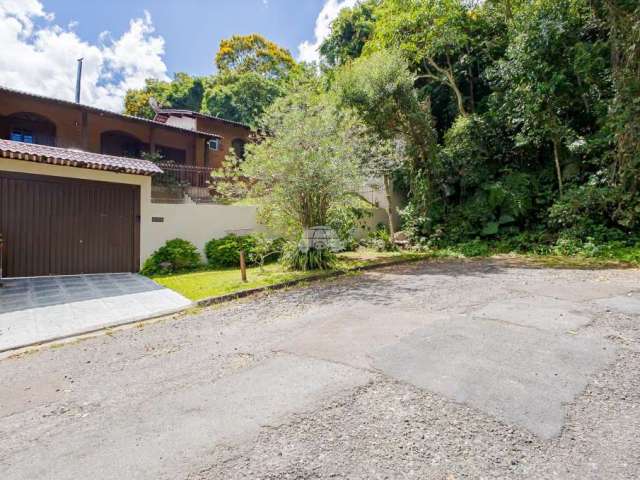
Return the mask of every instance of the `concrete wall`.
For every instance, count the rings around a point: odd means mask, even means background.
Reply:
[[[149,238],[143,244],[143,254],[145,258],[167,241],[178,237],[192,242],[202,253],[206,242],[214,238],[219,238],[231,233],[242,235],[262,230],[256,219],[257,207],[249,206],[237,206],[202,204],[151,204],[149,208],[149,214],[152,220],[149,226]]]

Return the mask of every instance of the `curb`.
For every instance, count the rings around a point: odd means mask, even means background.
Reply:
[[[425,258],[416,258],[365,265],[346,270],[342,270],[325,273],[279,283],[267,286],[244,290],[228,294],[198,300],[194,302],[198,307],[206,307],[225,303],[239,299],[245,298],[269,291],[275,291],[298,285],[299,284],[309,282],[315,282],[328,279],[341,277],[350,273],[354,273],[392,266],[419,262],[429,260],[426,256]]]
[[[0,359],[5,355],[16,351],[29,348],[45,346],[54,343],[100,332],[115,328],[124,327],[138,323],[156,320],[160,318],[167,317],[178,314],[187,310],[195,305],[193,301],[190,306],[184,307],[167,309],[162,311],[156,312],[150,316],[146,316],[142,315],[121,321],[121,322],[98,324],[73,333],[54,335],[33,342],[29,342],[8,347],[0,347]]]

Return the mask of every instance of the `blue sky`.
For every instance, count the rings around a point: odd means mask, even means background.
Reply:
[[[357,0],[0,0],[0,85],[47,96],[70,100],[74,97],[77,58],[84,57],[81,103],[117,111],[122,111],[124,96],[128,90],[142,88],[149,77],[168,81],[177,71],[195,75],[206,75],[214,72],[214,57],[221,40],[235,34],[259,33],[285,47],[299,60],[318,61],[318,46],[329,33],[331,22],[342,8],[353,6]]]
[[[88,0],[42,0],[46,10],[55,14],[56,22],[64,26],[76,20],[75,32],[85,41],[96,42],[101,32],[109,30],[114,37],[119,37],[129,28],[129,19],[143,16],[145,10],[150,13],[157,34],[165,39],[165,62],[170,74],[180,71],[201,75],[213,73],[213,59],[220,40],[235,34],[259,33],[289,49],[295,57],[298,53],[298,45],[306,40],[313,40],[316,20],[325,0],[269,0],[266,4],[261,0],[110,0],[106,1]]]

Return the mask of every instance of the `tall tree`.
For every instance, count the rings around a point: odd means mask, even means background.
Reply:
[[[235,73],[221,74],[212,78],[207,82],[202,104],[202,112],[254,126],[267,107],[277,98],[284,94],[284,82],[265,77],[253,72],[239,74]]]
[[[147,79],[145,87],[139,90],[129,90],[126,95],[125,100],[125,113],[131,115],[146,118],[153,118],[155,114],[149,103],[149,99],[153,98],[162,106],[167,106],[174,108],[199,111],[202,102],[204,90],[203,78],[193,77],[185,73],[177,73],[171,82],[160,81],[155,79]]]
[[[415,199],[419,198],[422,210],[429,210],[433,192],[432,178],[433,180],[436,139],[436,135],[433,126],[428,102],[420,102],[414,88],[415,76],[411,73],[405,60],[397,53],[390,51],[379,51],[367,57],[363,57],[344,67],[337,76],[336,89],[343,105],[353,108],[359,115],[367,126],[381,139],[404,142],[406,144],[407,166],[411,173],[411,189]]]
[[[251,194],[260,199],[260,214],[264,221],[274,229],[282,232],[299,233],[302,229],[327,224],[329,208],[345,201],[362,185],[358,165],[361,152],[357,123],[352,116],[339,110],[334,102],[325,94],[319,93],[312,83],[293,87],[288,95],[275,101],[263,117],[264,125],[270,134],[262,142],[248,146],[246,159],[242,166],[243,174],[254,179]]]
[[[360,56],[366,43],[372,36],[375,23],[375,8],[380,4],[380,0],[368,0],[357,4],[351,8],[344,8],[333,22],[331,26],[331,33],[323,42],[319,51],[329,66],[334,67],[345,63]]]
[[[262,36],[257,34],[236,35],[221,41],[218,53],[216,54],[215,63],[220,72],[225,73],[231,72],[239,74],[246,73],[256,73],[269,78],[281,78],[285,76],[295,67],[296,63],[289,51],[268,40]]]
[[[564,190],[563,179],[563,157],[570,153],[571,147],[584,141],[584,135],[590,132],[584,129],[583,117],[588,116],[592,106],[591,97],[601,97],[604,92],[598,92],[598,84],[591,81],[587,74],[591,67],[602,63],[602,49],[591,41],[586,25],[590,12],[586,4],[579,0],[538,0],[515,17],[513,27],[514,35],[510,43],[505,59],[498,64],[496,71],[499,87],[504,93],[504,112],[519,130],[516,140],[520,145],[531,144],[539,146],[550,143],[554,162],[559,193],[561,198]]]
[[[614,127],[616,134],[616,173],[623,189],[633,196],[640,195],[640,104],[638,100],[640,96],[640,3],[634,0],[603,0],[604,16],[609,26],[611,43],[611,52],[615,97],[612,113]],[[626,196],[624,200],[631,201]],[[636,202],[640,202],[636,197]]]
[[[373,39],[368,48],[398,48],[413,65],[415,69],[421,71],[423,78],[446,85],[455,96],[458,112],[463,115],[467,114],[468,108],[461,85],[462,78],[469,75],[468,69],[463,63],[471,48],[470,25],[472,18],[469,14],[469,10],[462,0],[387,0],[381,4],[376,14],[378,18]]]

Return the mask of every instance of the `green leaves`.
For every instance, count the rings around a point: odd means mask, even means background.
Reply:
[[[202,108],[204,113],[255,126],[267,107],[272,104],[274,100],[285,93],[283,82],[268,78],[253,72],[245,73],[229,73],[216,76],[208,83],[203,97]]]
[[[296,64],[289,51],[268,40],[262,36],[257,34],[237,35],[221,41],[215,61],[219,70],[224,73],[257,73],[268,78],[281,78],[286,77]]]
[[[278,232],[292,234],[305,228],[327,224],[329,209],[335,204],[348,202],[350,193],[360,190],[362,178],[359,168],[362,146],[360,142],[362,128],[351,114],[339,110],[331,96],[323,93],[317,93],[317,79],[311,77],[293,87],[288,95],[277,100],[268,109],[262,121],[269,134],[261,143],[248,146],[246,159],[242,167],[243,173],[255,180],[251,193],[260,203],[260,213],[264,222]]]

